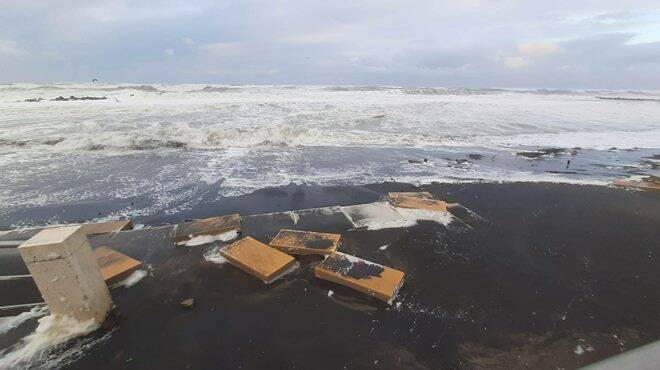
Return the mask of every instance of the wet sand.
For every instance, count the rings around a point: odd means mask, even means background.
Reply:
[[[440,368],[531,368],[536,369],[577,368],[660,338],[660,196],[604,187],[533,183],[493,184],[441,184],[416,187],[396,182],[354,187],[291,186],[261,190],[248,195],[207,203],[184,213],[149,219],[151,225],[237,212],[244,216],[243,234],[267,243],[281,228],[342,233],[340,251],[404,271],[407,279],[392,307],[344,287],[314,278],[313,268],[322,258],[309,255],[299,258],[301,268],[268,285],[227,264],[213,264],[202,257],[213,245],[175,248],[169,240],[170,226],[91,237],[93,247],[108,246],[150,265],[152,273],[135,286],[111,290],[120,316],[92,335],[98,337],[112,330],[111,338],[87,351],[67,368],[345,368],[433,369]],[[353,230],[347,220],[314,212],[302,213],[296,225],[288,214],[256,215],[265,213],[328,206],[374,202],[390,191],[412,191],[425,190],[444,200],[463,204],[481,217],[457,211],[458,219],[447,226],[423,220],[415,226],[401,229]],[[0,267],[17,275],[22,270],[11,249],[0,250]],[[30,286],[15,287],[2,300],[27,302],[35,298]],[[4,335],[0,344],[4,348],[35,325],[33,320]],[[183,310],[178,303],[194,296],[196,305],[192,310]]]

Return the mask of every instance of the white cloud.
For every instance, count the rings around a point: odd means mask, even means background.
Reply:
[[[187,46],[191,46],[195,44],[194,40],[188,37],[184,37],[181,39],[181,43]]]
[[[518,69],[526,67],[528,67],[531,63],[530,61],[526,59],[519,56],[514,56],[512,57],[506,57],[502,58],[503,63],[508,67],[514,69]]]
[[[236,56],[240,54],[242,47],[241,43],[233,42],[220,42],[216,43],[211,43],[205,44],[201,46],[202,50],[217,57],[221,57]]]
[[[18,57],[23,56],[28,54],[26,50],[17,42],[12,40],[0,40],[0,56],[11,57]]]
[[[175,51],[173,49],[167,48],[169,49],[164,49],[164,51],[163,51],[165,55],[169,56],[173,56],[175,55]]]
[[[550,42],[527,42],[525,43],[521,43],[517,48],[519,56],[529,59],[538,59],[548,57],[559,53],[563,50],[558,44]]]

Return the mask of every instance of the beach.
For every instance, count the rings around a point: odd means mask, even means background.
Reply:
[[[659,249],[660,198],[656,194],[599,186],[540,183],[488,183],[412,185],[393,181],[359,186],[292,185],[259,190],[252,193],[197,205],[184,213],[152,218],[143,229],[89,237],[93,247],[108,246],[144,262],[150,273],[133,287],[111,289],[119,313],[100,330],[57,349],[51,357],[67,368],[121,368],[125,367],[194,368],[217,366],[231,368],[295,367],[342,368],[577,368],[659,339],[660,333],[660,299],[658,259]],[[243,219],[242,234],[267,243],[281,228],[341,233],[341,251],[406,272],[405,283],[390,306],[347,288],[314,278],[312,268],[323,259],[315,255],[299,258],[300,267],[267,286],[241,271],[207,256],[216,248],[231,241],[188,247],[174,247],[169,237],[172,227],[158,225],[239,212]],[[430,191],[437,198],[460,204],[473,212],[456,210],[454,220],[446,225],[431,221],[418,221],[414,227],[358,230],[326,209],[297,212],[294,218],[287,211],[369,203],[381,200],[390,191]],[[10,250],[0,248],[3,270],[21,275],[20,259]],[[33,318],[2,337],[5,348],[37,325]],[[4,300],[26,303],[35,298],[36,288],[25,284]],[[197,306],[192,310],[181,310],[179,302],[193,296]]]

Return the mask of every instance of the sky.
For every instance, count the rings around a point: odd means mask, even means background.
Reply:
[[[482,0],[376,1],[307,0],[303,1],[239,1],[59,0],[55,1],[3,0],[0,4],[0,83],[32,82],[37,83],[70,82],[88,82],[95,78],[103,82],[256,84],[361,85],[581,89],[660,89],[660,1],[609,0],[589,1]]]

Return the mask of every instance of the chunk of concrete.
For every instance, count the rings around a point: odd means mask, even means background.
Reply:
[[[397,196],[393,202],[393,205],[396,207],[416,209],[421,209],[438,212],[447,212],[447,206],[445,202],[439,200],[405,196]]]
[[[129,275],[141,266],[143,262],[141,262],[121,253],[106,247],[101,247],[93,250],[94,257],[100,268],[101,274],[108,285],[121,280]]]
[[[220,253],[231,264],[257,277],[266,283],[271,282],[277,278],[295,263],[295,259],[289,255],[256,240],[250,237],[246,237],[236,242],[221,249]]]
[[[183,242],[198,236],[209,235],[217,235],[234,230],[240,230],[241,226],[241,220],[240,215],[236,214],[186,221],[181,223],[176,226],[173,232],[172,238],[175,243]]]
[[[430,199],[434,199],[433,195],[430,193],[426,191],[423,191],[419,192],[389,192],[388,195],[389,200],[393,202],[400,196],[411,197]]]
[[[337,250],[341,235],[337,234],[283,229],[273,238],[269,244],[272,247],[286,253],[301,255],[315,254],[326,255],[331,254]]]
[[[40,232],[21,245],[18,249],[41,294],[52,313],[71,316],[80,321],[87,321],[92,319],[99,325],[104,321],[112,306],[112,301],[107,287],[101,274],[100,269],[93,256],[89,242],[81,226],[64,227],[47,229]]]
[[[194,306],[194,299],[192,298],[191,298],[183,300],[180,304],[180,306],[185,309],[192,309]]]
[[[92,235],[96,235],[126,230],[131,230],[133,227],[131,220],[118,220],[116,221],[112,221],[96,223],[90,223],[81,225],[85,234],[89,236]]]
[[[349,287],[386,302],[391,303],[396,296],[404,280],[404,272],[384,266],[356,257],[339,252],[335,252],[319,264],[314,268],[315,276],[318,278],[334,282]]]
[[[653,181],[635,180],[631,180],[617,179],[612,182],[613,185],[619,187],[623,187],[647,191],[660,191],[660,183]]]

